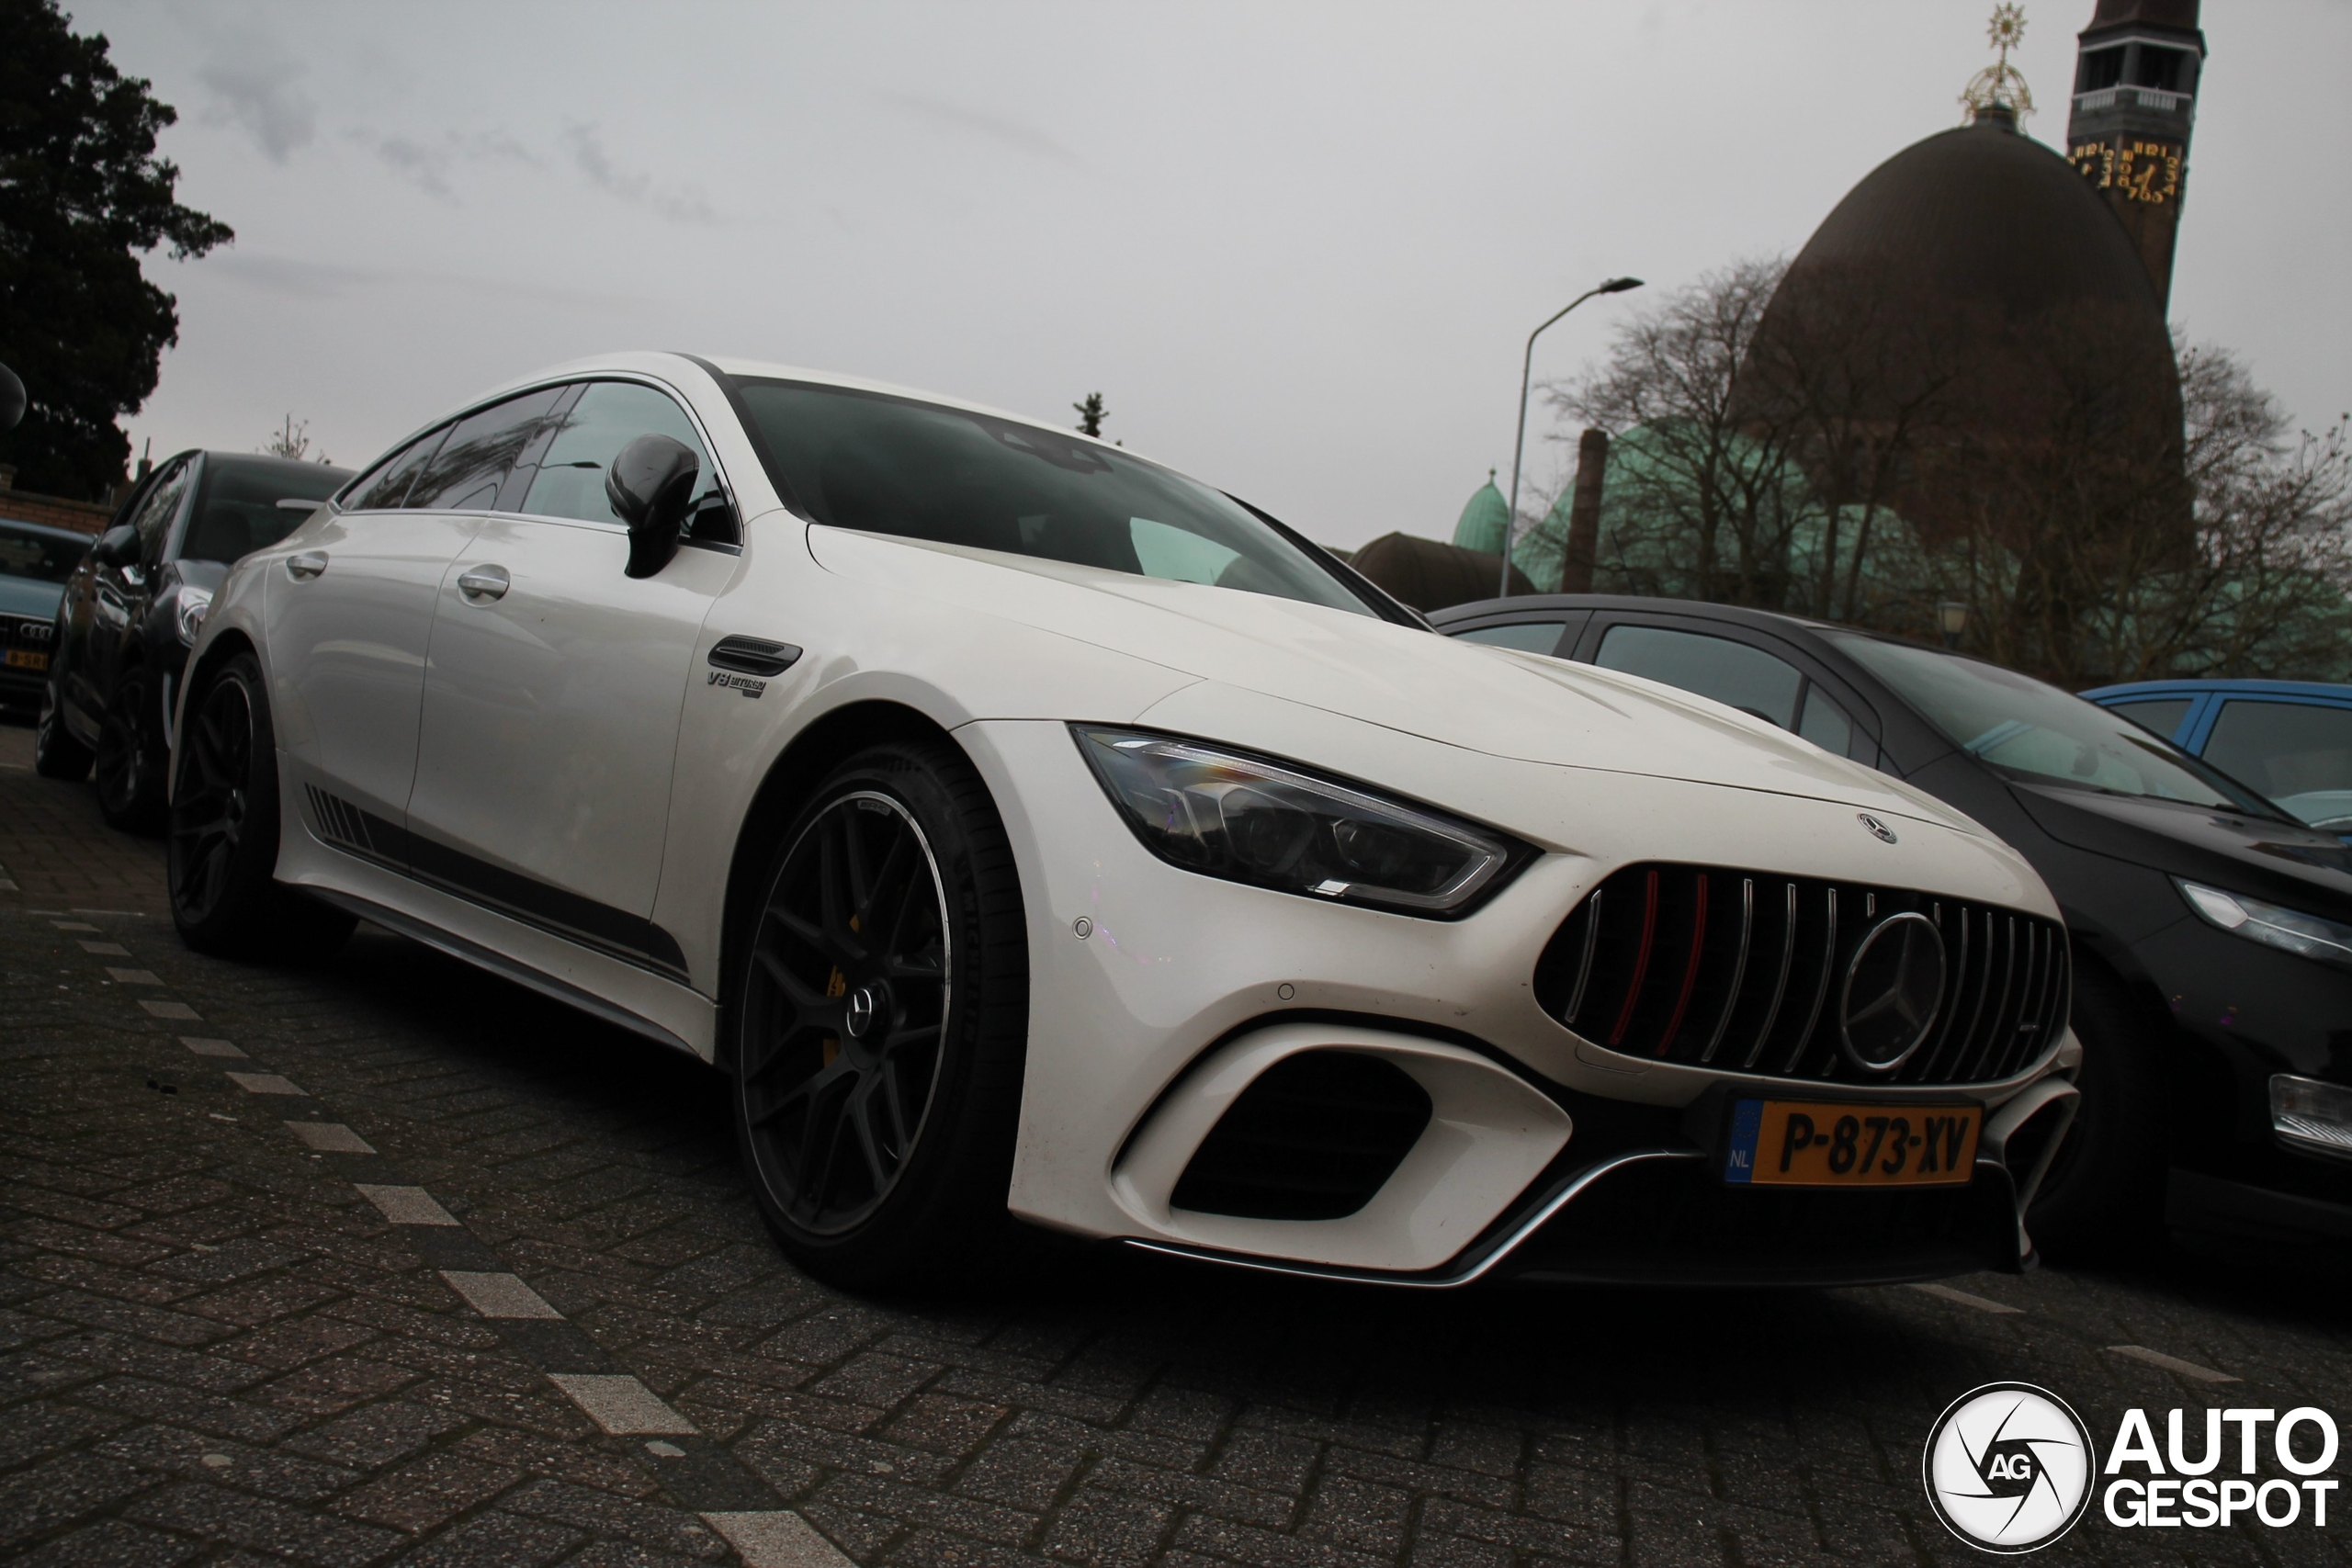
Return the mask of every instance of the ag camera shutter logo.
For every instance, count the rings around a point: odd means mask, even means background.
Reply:
[[[1973,1389],[1948,1407],[1931,1428],[1923,1457],[1923,1480],[1932,1507],[1944,1526],[1966,1543],[1988,1552],[2013,1554],[2032,1551],[2058,1540],[2082,1518],[2091,1499],[2095,1455],[2088,1429],[2068,1404],[2046,1390],[2026,1383],[2001,1382]]]

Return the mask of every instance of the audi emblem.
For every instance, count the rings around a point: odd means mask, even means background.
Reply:
[[[19,623],[17,631],[17,638],[19,642],[28,644],[47,644],[53,640],[55,633],[54,626],[46,622],[26,621]]]

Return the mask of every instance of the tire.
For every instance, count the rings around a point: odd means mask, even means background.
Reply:
[[[44,777],[76,783],[89,775],[94,760],[92,751],[71,735],[62,719],[62,666],[64,628],[61,620],[52,646],[62,650],[53,657],[59,660],[44,688],[34,740],[35,772]]]
[[[111,828],[147,836],[161,830],[164,823],[164,781],[168,764],[160,746],[160,727],[155,718],[159,699],[148,671],[137,667],[120,674],[107,701],[94,757],[96,791],[101,815]]]
[[[315,960],[330,955],[347,939],[356,920],[282,886],[273,879],[281,827],[274,737],[260,669],[251,653],[239,653],[213,671],[189,702],[169,821],[168,859],[170,905],[175,927],[188,946],[209,954],[244,959]]]
[[[2038,1250],[2053,1261],[2094,1261],[2122,1257],[2156,1240],[2160,1234],[2165,1168],[2166,1103],[2157,1035],[2116,983],[2100,971],[2077,964],[2070,1021],[2084,1051],[2076,1083],[2082,1096],[2077,1114],[2027,1216],[2027,1229]]]
[[[972,1283],[1020,1248],[1007,1204],[1026,1043],[1028,972],[1023,906],[1013,860],[992,800],[970,763],[947,742],[880,745],[844,762],[809,797],[762,872],[760,902],[748,914],[728,1010],[734,1111],[740,1147],[764,1219],[787,1255],[806,1272],[841,1288],[865,1291]]]

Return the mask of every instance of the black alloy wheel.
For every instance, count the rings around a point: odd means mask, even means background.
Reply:
[[[96,789],[101,814],[110,827],[142,835],[155,831],[164,823],[163,765],[153,716],[158,701],[147,671],[135,668],[119,675],[103,715],[94,760]]]
[[[62,689],[64,630],[62,618],[52,640],[51,669],[49,681],[45,683],[34,739],[35,772],[41,777],[77,782],[89,775],[94,754],[68,731],[62,715]]]
[[[734,1015],[733,1056],[738,1132],[765,1217],[786,1248],[808,1270],[849,1288],[879,1288],[936,1278],[974,1262],[974,1249],[1008,1230],[1005,1204],[1025,1032],[1026,955],[1017,882],[994,807],[967,761],[944,746],[891,746],[865,753],[833,774],[786,835],[749,926]]]
[[[356,921],[347,913],[320,906],[274,882],[280,816],[273,735],[259,667],[250,654],[237,654],[213,672],[189,706],[169,818],[168,859],[170,904],[175,926],[189,945],[207,953],[250,958],[317,958],[330,953],[346,939]]]
[[[936,1090],[944,1023],[953,1000],[953,939],[944,889],[931,847],[908,808],[888,795],[861,789],[839,795],[807,827],[788,854],[754,942],[747,1006],[746,1124],[784,1212],[798,1229],[836,1236],[871,1217],[895,1187],[923,1129]]]

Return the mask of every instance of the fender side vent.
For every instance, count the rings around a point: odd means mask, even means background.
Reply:
[[[1256,1078],[1226,1111],[1195,1153],[1170,1197],[1173,1207],[1236,1217],[1288,1220],[1328,1220],[1346,1217],[1363,1209],[1399,1167],[1431,1119],[1431,1102],[1426,1091],[1402,1069],[1379,1057],[1354,1052],[1320,1049],[1286,1057]]]
[[[714,668],[761,677],[775,677],[787,671],[801,656],[802,650],[797,646],[743,636],[731,636],[721,638],[707,654],[707,662]]]

